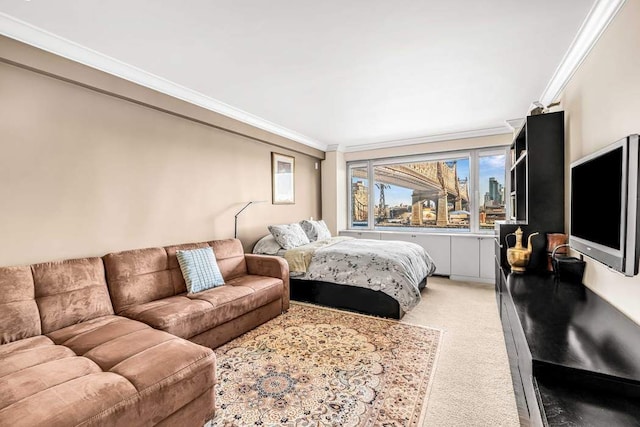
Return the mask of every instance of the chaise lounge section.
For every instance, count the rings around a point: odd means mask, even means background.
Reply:
[[[86,258],[25,266],[0,268],[0,426],[136,426],[167,425],[201,426],[214,415],[215,356],[212,350],[151,327],[141,322],[115,315],[108,292],[102,258]]]

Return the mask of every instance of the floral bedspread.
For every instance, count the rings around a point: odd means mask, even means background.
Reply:
[[[314,245],[315,242],[286,252],[285,259],[306,258],[307,262],[296,262],[296,268],[300,270],[302,266],[306,267],[306,272],[292,270],[292,278],[314,280],[362,287],[383,292],[396,300],[404,311],[412,309],[420,300],[419,283],[435,271],[435,265],[431,257],[423,247],[414,243],[402,241],[391,241],[367,239],[358,239],[342,236],[335,237],[321,245]]]
[[[338,243],[345,240],[353,239],[354,237],[340,236],[328,239],[312,242],[308,244],[302,245],[292,249],[285,250],[282,256],[287,260],[291,274],[296,275],[308,273],[308,269],[314,254],[318,249]]]

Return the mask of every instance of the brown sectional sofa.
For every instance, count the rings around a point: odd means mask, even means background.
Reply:
[[[243,254],[239,240],[229,240],[111,253],[105,257],[69,260],[16,267],[0,267],[0,426],[202,426],[214,413],[215,356],[211,348],[221,344],[288,309],[288,267],[279,258]],[[216,253],[226,285],[188,297],[175,256],[176,249],[211,245]]]

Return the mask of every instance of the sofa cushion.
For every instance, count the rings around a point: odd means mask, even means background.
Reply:
[[[84,324],[74,325],[48,335],[53,342],[70,349],[76,354],[89,358],[104,370],[119,373],[128,378],[139,390],[148,387],[171,373],[172,368],[180,369],[192,359],[192,361],[210,354],[210,350],[181,339],[162,331],[155,330],[143,323],[118,316],[107,316],[93,321],[90,325]],[[162,363],[158,366],[155,362]]]
[[[230,285],[239,288],[244,288],[244,287],[252,289],[258,300],[257,306],[261,306],[277,299],[281,298],[283,291],[283,282],[281,279],[273,277],[252,275],[245,275],[231,280],[227,283]],[[202,297],[206,297],[205,293]],[[199,296],[193,296],[197,298]]]
[[[77,323],[89,320],[106,315],[113,314],[113,310],[106,283],[103,263],[101,258],[85,258],[37,264],[31,266],[34,284],[36,301],[39,309],[42,330],[43,334]]]
[[[134,396],[136,389],[124,378],[115,374],[108,374],[108,378],[97,376],[103,372],[95,363],[85,357],[79,357],[69,348],[54,344],[48,337],[41,336],[25,340],[27,345],[17,346],[18,342],[0,347],[0,419],[6,421],[7,425],[40,425],[44,422],[62,425],[75,425],[91,415],[116,403],[124,397]],[[93,399],[85,399],[83,392],[94,393]],[[82,407],[74,408],[75,404]]]
[[[184,278],[188,293],[197,293],[224,284],[224,280],[218,267],[215,255],[211,247],[202,248],[187,250],[177,250],[176,255]]]
[[[174,291],[173,295],[179,295],[187,292],[185,280],[176,255],[178,250],[187,250],[210,247],[209,243],[203,242],[198,243],[191,243],[168,246],[164,248],[167,255],[168,266]]]
[[[239,239],[222,239],[208,242],[216,255],[217,262],[225,281],[247,274],[244,249]]]
[[[30,266],[20,266],[16,267],[0,267],[0,345],[41,334],[40,314],[35,299],[35,292],[32,274]]]
[[[211,350],[149,327],[139,322],[115,316],[105,316],[53,332],[47,337],[36,337],[25,340],[26,346],[18,342],[0,346],[0,420],[11,426],[55,425],[153,425],[210,390],[215,383],[215,357]]]
[[[172,279],[168,269],[168,257],[164,248],[154,248],[138,249],[112,253],[108,254],[103,257],[108,285],[115,312],[119,314],[128,307],[175,295]]]
[[[215,322],[215,313],[212,306],[204,301],[194,300],[182,295],[162,299],[130,307],[123,311],[122,315],[150,325],[155,328],[183,338],[190,338],[191,336],[213,327]]]
[[[231,280],[224,285],[194,294],[181,295],[131,307],[123,312],[124,316],[146,323],[156,328],[187,339],[240,316],[277,299],[281,298],[283,286],[282,280],[276,278],[256,276],[243,276]]]
[[[282,297],[283,283],[278,278],[246,275],[229,280],[225,286],[188,296],[194,300],[203,300],[209,302],[211,306],[216,308],[215,326],[225,323]]]
[[[53,345],[52,341],[48,345],[33,347],[29,347],[24,349],[7,352],[0,356],[0,378],[3,378],[12,373],[24,370],[34,366],[54,360],[63,359],[68,357],[75,356],[75,353],[66,347]]]
[[[283,281],[284,287],[282,294],[282,310],[283,312],[288,310],[290,305],[290,288],[289,267],[287,262],[283,257],[274,256],[251,254],[246,254],[245,259],[247,266],[248,274],[253,275],[265,276],[278,278]]]
[[[12,342],[8,344],[0,345],[0,356],[12,352],[33,348],[47,346],[52,344],[51,340],[45,336],[40,335],[33,337],[24,339]]]
[[[93,372],[78,376],[57,384],[57,375],[64,375],[57,371],[45,377],[42,382],[36,381],[36,377],[48,368],[54,368],[54,363],[45,363],[44,370],[36,366],[23,372],[16,372],[15,377],[6,383],[0,385],[4,392],[12,392],[11,382],[30,381],[34,383],[32,388],[23,391],[30,393],[26,396],[20,395],[6,400],[13,403],[0,409],[0,419],[6,420],[6,424],[14,427],[43,425],[75,426],[87,421],[92,417],[116,405],[127,398],[132,398],[136,396],[136,389],[123,377],[116,374],[100,372]],[[62,364],[64,368],[56,366],[58,370],[62,369],[72,371],[79,358],[71,357],[66,360],[55,364]],[[67,376],[72,376],[71,371]]]
[[[131,335],[135,332],[149,329],[148,325],[119,316],[114,315],[110,315],[77,324],[52,332],[47,335],[55,344],[63,345],[69,348],[77,354],[86,356],[91,351],[101,346],[118,338]],[[126,355],[118,354],[117,357],[126,357]]]
[[[15,370],[0,378],[0,389],[5,394],[1,404],[2,408],[28,398],[33,395],[85,376],[102,372],[96,364],[87,358],[77,356],[72,352],[64,357],[43,360],[38,364],[19,370]],[[61,348],[58,346],[53,346],[49,348]]]

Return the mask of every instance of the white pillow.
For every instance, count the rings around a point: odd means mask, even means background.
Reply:
[[[302,220],[300,223],[307,236],[310,241],[325,240],[329,239],[332,237],[330,232],[326,224],[323,220],[316,221],[312,220]]]
[[[255,245],[252,252],[255,254],[276,255],[282,248],[271,234],[268,234],[261,238]]]
[[[299,246],[310,243],[309,239],[299,223],[292,223],[290,224],[271,225],[267,227],[276,241],[283,249],[292,249]]]

